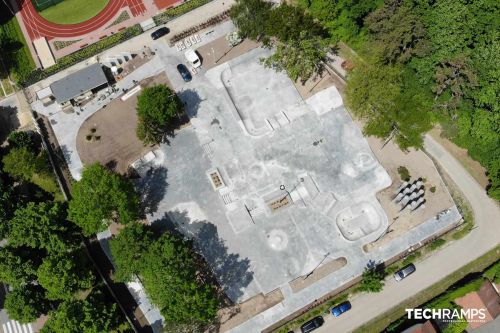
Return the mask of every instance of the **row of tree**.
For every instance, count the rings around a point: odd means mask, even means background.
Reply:
[[[468,150],[470,155],[479,161],[487,170],[490,181],[487,193],[500,200],[500,106],[497,99],[500,94],[500,62],[498,58],[500,43],[498,14],[500,5],[496,0],[388,0],[382,1],[344,0],[299,0],[300,5],[326,28],[334,40],[342,40],[355,48],[361,58],[356,60],[356,68],[348,75],[347,102],[353,112],[366,121],[365,133],[383,138],[393,137],[402,148],[422,146],[422,134],[439,122],[442,126],[444,135]]]
[[[42,196],[21,196],[23,186],[31,178],[12,170],[4,163],[3,168],[13,179],[4,174],[0,183],[0,239],[7,239],[6,246],[0,248],[0,280],[11,287],[4,306],[12,318],[24,323],[31,322],[43,314],[49,314],[49,319],[42,332],[109,332],[118,327],[120,323],[115,305],[104,296],[82,245],[83,239],[106,229],[112,221],[126,225],[116,238],[111,240],[111,247],[116,266],[115,278],[121,283],[137,278],[141,280],[153,304],[157,305],[170,325],[195,327],[199,329],[212,322],[216,315],[219,303],[217,294],[201,258],[193,250],[191,243],[169,233],[155,234],[147,227],[137,221],[142,215],[139,196],[130,180],[120,175],[111,172],[99,164],[90,165],[83,170],[81,180],[73,184],[72,197],[68,204],[53,201],[54,197],[46,193]],[[2,159],[7,162],[15,151],[37,146],[32,140],[21,135],[13,135],[10,140],[9,151]],[[21,160],[19,168],[23,168],[25,161]]]
[[[4,306],[11,318],[23,323],[32,322],[43,314],[49,314],[49,319],[42,330],[43,333],[64,332],[116,332],[123,323],[123,318],[117,310],[116,306],[98,281],[82,245],[81,229],[67,220],[67,209],[65,204],[54,201],[54,196],[29,182],[30,177],[24,177],[30,172],[22,173],[10,169],[9,164],[3,164],[3,169],[6,173],[0,173],[0,239],[4,239],[7,243],[0,247],[0,281],[10,286],[10,290],[6,297]],[[9,137],[9,152],[3,160],[12,158],[12,153],[21,150],[37,156],[43,156],[34,153],[40,149],[29,134],[14,134]],[[22,159],[18,168],[26,168]],[[39,163],[47,163],[43,160]]]

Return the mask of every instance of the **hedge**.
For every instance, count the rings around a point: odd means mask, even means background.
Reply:
[[[195,9],[212,1],[213,0],[191,0],[178,6],[168,9],[160,14],[153,17],[154,22],[158,25],[164,24],[170,21],[175,18]]]
[[[119,32],[88,46],[85,48],[63,57],[59,59],[55,65],[44,69],[37,69],[30,74],[27,79],[20,83],[24,86],[28,86],[48,77],[77,63],[85,60],[100,53],[105,50],[125,41],[142,33],[143,31],[139,24],[137,24]]]

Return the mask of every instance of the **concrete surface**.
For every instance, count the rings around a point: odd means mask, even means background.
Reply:
[[[362,249],[363,245],[374,240],[384,232],[388,224],[385,214],[375,198],[376,192],[390,185],[390,178],[374,157],[360,131],[344,109],[341,98],[335,88],[326,89],[303,102],[287,76],[262,68],[258,59],[268,54],[266,50],[257,49],[205,72],[204,68],[186,84],[174,68],[182,60],[182,53],[168,57],[159,52],[166,64],[165,69],[171,83],[185,104],[192,126],[182,130],[156,153],[157,158],[139,169],[142,178],[138,185],[145,201],[150,203],[148,219],[151,223],[180,232],[192,238],[211,266],[219,282],[231,299],[240,302],[253,296],[280,288],[285,298],[283,302],[261,313],[235,328],[231,332],[258,332],[361,274],[368,261],[383,261],[415,245],[432,234],[457,222],[460,217],[454,205],[439,221],[434,217],[382,248],[367,254]],[[289,282],[310,272],[326,257],[325,264],[334,258],[347,257],[347,265],[294,294]],[[220,187],[211,183],[210,176],[216,169],[222,181]],[[271,209],[271,203],[284,206],[275,210]]]
[[[325,316],[326,321],[324,326],[317,330],[318,333],[343,332],[351,332],[359,326],[384,313],[409,298],[438,282],[454,271],[458,270],[463,266],[479,257],[500,244],[500,227],[499,223],[500,209],[497,202],[488,197],[484,190],[470,175],[459,162],[430,136],[426,134],[424,144],[427,152],[434,157],[463,192],[470,203],[473,210],[476,226],[466,237],[449,245],[438,251],[433,255],[418,263],[415,273],[398,283],[391,279],[386,283],[383,292],[375,294],[361,294],[351,300],[352,310],[337,318],[330,316]]]

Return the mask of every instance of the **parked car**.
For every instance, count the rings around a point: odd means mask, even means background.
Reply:
[[[188,69],[185,65],[181,64],[178,64],[177,67],[177,69],[180,74],[185,82],[188,82],[192,80],[192,76]]]
[[[396,281],[400,281],[405,278],[409,275],[415,272],[416,269],[414,264],[409,264],[394,274],[394,277]]]
[[[152,33],[151,34],[152,39],[155,40],[156,40],[165,35],[169,33],[170,31],[167,27],[163,27],[159,29],[158,29]]]
[[[190,49],[185,52],[185,57],[190,64],[195,68],[197,68],[201,66],[201,61],[196,51]]]
[[[333,316],[337,317],[344,313],[345,312],[351,309],[351,304],[349,301],[345,301],[345,302],[339,304],[331,309],[331,312]]]
[[[301,326],[301,332],[303,333],[307,333],[311,332],[320,327],[324,324],[324,320],[322,316],[318,316],[314,318],[305,323]]]

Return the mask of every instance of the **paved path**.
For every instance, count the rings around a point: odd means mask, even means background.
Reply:
[[[434,255],[417,264],[417,272],[398,284],[392,279],[388,281],[383,291],[378,294],[363,294],[351,300],[353,309],[337,319],[327,315],[325,325],[316,331],[320,333],[333,332],[349,332],[372,319],[382,314],[406,299],[427,288],[463,266],[479,257],[500,243],[500,209],[496,202],[489,198],[482,187],[476,182],[458,161],[433,139],[427,135],[424,142],[425,148],[430,155],[437,159],[442,167],[465,194],[472,207],[477,227],[468,235],[459,241],[454,242]]]

